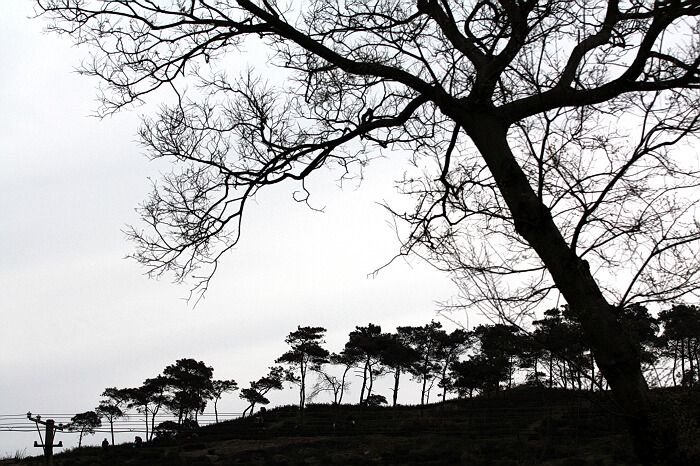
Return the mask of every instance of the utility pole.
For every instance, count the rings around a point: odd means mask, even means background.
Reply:
[[[33,442],[35,447],[42,447],[44,451],[45,463],[48,466],[52,466],[53,462],[53,447],[62,447],[62,440],[57,444],[53,444],[55,431],[59,430],[63,431],[63,425],[59,424],[57,427],[53,419],[49,419],[45,421],[41,421],[41,416],[32,417],[31,412],[27,412],[27,418],[36,423],[40,438],[44,443],[40,445],[37,441]],[[41,438],[41,432],[39,429],[39,424],[46,425],[45,434],[45,439]]]

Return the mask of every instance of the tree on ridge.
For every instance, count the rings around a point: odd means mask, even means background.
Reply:
[[[79,413],[72,417],[70,422],[66,428],[70,431],[79,431],[79,440],[78,449],[80,449],[82,444],[82,439],[85,434],[89,434],[91,435],[95,433],[95,429],[101,427],[102,423],[99,415],[94,411],[86,411],[88,412]]]
[[[290,370],[287,381],[299,385],[299,402],[300,416],[303,421],[305,403],[306,405],[306,392],[307,376],[309,371],[314,372],[320,370],[321,366],[326,363],[329,352],[321,346],[324,342],[323,338],[326,331],[324,327],[314,327],[308,326],[304,327],[298,326],[297,330],[289,333],[285,341],[291,348],[276,360],[275,363],[287,365]]]
[[[178,425],[182,426],[184,421],[197,422],[198,414],[204,411],[208,400],[212,398],[213,368],[200,361],[190,358],[183,358],[168,366],[164,369],[162,374],[166,381],[170,397],[165,400],[165,405],[178,419]]]
[[[220,399],[224,393],[226,393],[238,390],[238,386],[236,380],[230,379],[232,380],[216,380],[212,381],[212,385],[211,394],[214,400],[215,422],[218,423],[218,415],[217,404]]]
[[[371,395],[375,378],[384,374],[384,368],[381,360],[381,356],[385,349],[388,341],[386,334],[381,333],[381,326],[370,323],[366,326],[356,326],[354,330],[350,332],[348,340],[344,345],[343,353],[355,361],[355,363],[361,371],[362,383],[360,391],[359,405],[362,406],[366,404],[367,398]]]
[[[104,389],[102,395],[104,398],[95,409],[95,413],[108,419],[110,426],[112,445],[115,443],[114,434],[114,421],[125,416],[126,414],[122,409],[128,402],[128,391],[124,389],[118,389],[114,387]]]
[[[270,367],[268,374],[255,381],[250,381],[250,387],[242,389],[239,398],[246,400],[249,404],[242,413],[242,417],[245,417],[248,412],[252,415],[257,404],[266,405],[270,402],[266,396],[269,391],[274,390],[281,390],[283,387],[283,381],[288,380],[290,376],[289,372],[281,366]]]

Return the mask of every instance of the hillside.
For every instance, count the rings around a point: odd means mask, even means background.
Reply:
[[[60,453],[53,458],[56,466],[119,465],[205,465],[256,464],[498,464],[592,465],[635,464],[623,424],[607,394],[558,390],[517,388],[494,395],[466,400],[454,400],[425,407],[372,408],[344,405],[338,409],[328,405],[312,405],[307,408],[304,421],[300,422],[297,407],[289,406],[268,410],[262,423],[257,418],[233,420],[202,428],[193,436],[155,443],[136,448],[132,445],[117,445],[104,452],[94,447]],[[670,406],[681,407],[688,423],[689,434],[695,431],[698,408],[681,402],[688,394],[666,394]],[[44,465],[43,457],[4,461],[0,464]]]

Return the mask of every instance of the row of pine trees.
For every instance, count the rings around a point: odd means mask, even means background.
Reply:
[[[322,327],[299,327],[286,336],[288,350],[279,357],[265,375],[241,389],[239,395],[247,404],[242,416],[251,416],[257,407],[269,404],[268,393],[273,390],[283,390],[285,383],[297,386],[299,393],[299,408],[302,421],[307,400],[318,400],[324,394],[336,407],[345,402],[351,377],[358,377],[361,382],[358,402],[360,406],[376,406],[389,403],[385,395],[375,393],[375,382],[382,377],[391,377],[391,406],[397,406],[402,375],[407,375],[420,386],[420,406],[430,403],[430,396],[437,391],[437,398],[443,401],[453,394],[459,397],[485,395],[521,384],[551,388],[558,387],[580,390],[606,389],[605,381],[598,371],[582,329],[567,306],[549,310],[527,330],[512,324],[499,323],[479,326],[470,331],[460,328],[447,332],[437,320],[422,326],[397,327],[394,332],[383,332],[379,325],[358,326],[349,333],[348,340],[339,352],[331,352],[324,347],[326,330]],[[147,440],[194,428],[209,401],[213,401],[216,422],[218,422],[218,402],[224,394],[240,390],[236,380],[218,380],[213,378],[213,368],[193,359],[180,359],[136,388],[106,388],[98,408],[73,416],[69,429],[80,432],[80,445],[84,434],[94,432],[105,418],[109,424],[114,444],[114,421],[134,410],[143,416]],[[620,310],[618,318],[625,330],[636,344],[650,384],[660,386],[691,386],[697,383],[700,370],[700,307],[679,303],[653,317],[645,306],[633,305]],[[155,425],[156,415],[168,411],[177,419]]]

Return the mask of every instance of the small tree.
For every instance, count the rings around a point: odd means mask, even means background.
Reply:
[[[324,392],[330,392],[333,397],[333,406],[337,407],[342,399],[343,394],[348,387],[350,383],[345,381],[345,372],[340,378],[323,369],[318,371],[318,378],[316,382],[313,386],[307,397],[309,401],[313,401],[315,397]]]
[[[306,397],[306,383],[308,370],[317,371],[321,368],[322,364],[326,363],[329,352],[320,345],[324,343],[323,336],[327,329],[320,327],[304,327],[298,326],[297,331],[291,332],[284,341],[292,348],[276,360],[276,363],[284,364],[290,367],[291,371],[287,380],[293,383],[298,384],[300,388],[299,397],[300,416],[303,421],[303,417]]]
[[[338,406],[342,403],[343,397],[350,383],[346,381],[348,371],[356,364],[356,359],[354,355],[350,354],[344,350],[339,353],[334,353],[330,355],[329,360],[330,364],[341,367],[342,375],[337,384],[333,384],[334,403]]]
[[[154,430],[155,436],[157,439],[168,440],[174,437],[181,432],[181,425],[171,420],[167,420],[158,424]]]
[[[289,379],[289,372],[280,366],[270,367],[269,373],[258,380],[250,382],[250,387],[242,389],[239,395],[241,399],[246,400],[249,404],[243,412],[242,417],[245,417],[247,412],[252,415],[257,404],[266,405],[270,403],[266,395],[270,390],[281,390],[283,387],[283,381]]]
[[[387,403],[387,399],[383,395],[375,394],[371,394],[366,398],[365,403],[367,407],[378,407],[382,405],[386,405]]]
[[[220,399],[224,393],[232,392],[233,391],[238,390],[238,386],[235,380],[213,380],[212,385],[211,393],[214,399],[215,419],[216,423],[218,423],[218,415],[217,404]]]
[[[126,415],[122,409],[128,402],[129,398],[129,393],[127,389],[118,389],[113,387],[111,388],[107,388],[101,395],[107,399],[101,400],[98,406],[95,410],[97,414],[107,419],[110,425],[112,445],[114,445],[114,421]]]
[[[71,421],[66,428],[70,431],[75,431],[79,432],[79,443],[78,448],[81,449],[82,439],[84,435],[91,435],[95,434],[95,429],[99,428],[102,424],[99,415],[94,411],[88,411],[77,414],[71,418]]]

